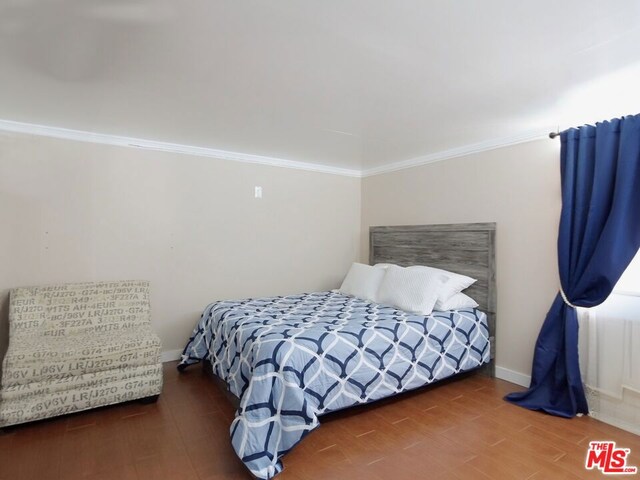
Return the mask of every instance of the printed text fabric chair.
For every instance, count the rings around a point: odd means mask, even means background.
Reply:
[[[9,322],[9,346],[4,360],[0,390],[0,427],[7,426],[135,399],[148,398],[152,400],[160,394],[162,387],[162,368],[160,358],[160,341],[150,328],[149,283],[144,281],[124,281],[119,282],[84,283],[41,287],[18,288],[10,291]]]

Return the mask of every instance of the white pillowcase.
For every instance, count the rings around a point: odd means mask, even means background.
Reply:
[[[451,298],[444,302],[438,299],[433,309],[439,311],[444,311],[457,310],[465,308],[473,308],[478,307],[478,303],[473,299],[467,295],[463,293],[457,293],[451,297]]]
[[[470,286],[477,281],[477,280],[467,276],[432,267],[424,266],[411,266],[406,269],[415,270],[421,270],[430,271],[433,275],[440,274],[446,277],[440,290],[438,293],[438,299],[441,303],[445,303],[452,297]],[[375,267],[386,269],[395,265],[391,264],[380,263],[375,265]]]
[[[392,305],[402,310],[423,315],[429,315],[432,311],[446,277],[440,273],[428,270],[404,268],[394,265],[390,265],[385,268],[376,269],[385,273],[377,295],[377,302]]]
[[[377,263],[379,264],[375,264],[374,267],[379,268],[386,269],[391,266],[398,266],[394,264],[384,263]]]
[[[447,279],[444,283],[438,295],[438,299],[445,302],[455,295],[467,288],[477,281],[476,279],[466,276],[444,270],[426,266],[413,266],[407,268],[412,269],[428,269],[445,275]]]
[[[339,290],[337,290],[341,293],[372,301],[377,301],[377,294],[381,283],[385,274],[385,270],[367,265],[354,262],[350,268]]]

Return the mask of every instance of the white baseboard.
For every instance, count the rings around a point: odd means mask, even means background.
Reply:
[[[528,387],[530,384],[531,379],[529,375],[523,374],[503,367],[495,366],[495,376],[498,378],[521,386]],[[162,352],[161,357],[161,361],[164,363],[179,360],[183,350],[170,350]]]
[[[174,361],[179,359],[182,353],[182,350],[170,350],[168,351],[163,351],[161,355],[161,361],[164,363]]]
[[[500,379],[525,387],[529,387],[531,380],[530,375],[523,374],[503,367],[495,366],[495,376]]]
[[[521,386],[528,387],[530,384],[531,379],[529,375],[523,374],[503,367],[495,366],[495,376],[498,378]],[[179,360],[183,350],[170,350],[162,352],[161,357],[161,361],[164,363]]]
[[[602,422],[616,427],[627,431],[636,435],[640,435],[640,428],[635,424],[608,415],[593,411],[590,411],[589,416]]]

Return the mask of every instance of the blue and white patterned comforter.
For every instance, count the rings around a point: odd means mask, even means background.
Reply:
[[[320,292],[293,296],[216,302],[206,308],[183,352],[180,368],[207,359],[212,363],[214,373],[226,382],[231,392],[240,399],[240,405],[231,427],[232,444],[237,454],[253,474],[260,479],[270,479],[282,470],[281,457],[319,424],[318,416],[350,406],[369,402],[413,389],[479,366],[489,360],[489,334],[485,314],[475,309],[434,313],[427,317],[412,314],[390,307],[333,292]]]

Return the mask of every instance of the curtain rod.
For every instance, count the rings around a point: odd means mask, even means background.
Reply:
[[[559,136],[560,136],[560,132],[559,131],[557,132],[550,132],[549,134],[549,138],[553,139]]]

